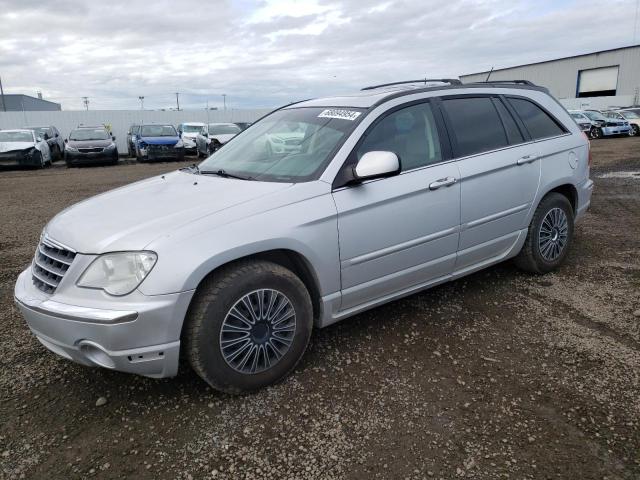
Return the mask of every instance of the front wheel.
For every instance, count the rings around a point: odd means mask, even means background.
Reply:
[[[313,311],[309,294],[301,280],[291,271],[277,264],[264,261],[247,261],[234,264],[214,273],[199,286],[189,310],[183,332],[183,339],[186,355],[192,367],[199,376],[215,389],[228,393],[237,394],[256,390],[280,381],[290,373],[302,357],[310,338],[313,322]]]
[[[593,127],[591,130],[591,138],[595,139],[599,139],[603,137],[603,133],[601,128],[597,127]]]
[[[544,197],[537,208],[531,221],[524,246],[515,260],[516,265],[523,270],[539,274],[547,273],[557,268],[565,259],[573,238],[574,226],[574,216],[572,207],[566,196],[553,192]]]
[[[640,126],[639,126],[635,124],[631,125],[631,128],[629,132],[629,136],[636,136],[640,135]]]

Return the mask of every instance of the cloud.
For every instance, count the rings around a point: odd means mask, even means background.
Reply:
[[[28,0],[0,0],[0,68],[5,92],[34,94],[40,89],[46,98],[62,102],[64,109],[82,108],[81,95],[90,97],[90,108],[138,108],[138,95],[145,95],[145,108],[167,108],[175,105],[175,92],[180,92],[182,108],[203,108],[208,100],[210,106],[221,106],[223,92],[232,107],[268,107],[299,99],[336,94],[372,84],[411,78],[450,76],[628,45],[632,42],[634,2],[630,0],[612,0],[602,9],[602,2],[487,0],[438,2],[421,0],[352,0],[174,1],[114,0],[100,3],[71,0],[48,2]]]

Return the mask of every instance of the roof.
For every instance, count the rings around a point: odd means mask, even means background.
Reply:
[[[360,91],[354,93],[341,96],[312,99],[288,105],[283,108],[326,107],[339,107],[362,108],[367,109],[395,98],[413,94],[427,92],[465,90],[481,88],[488,89],[500,88],[505,89],[523,89],[543,91],[547,92],[546,88],[535,85],[529,82],[525,83],[512,83],[502,81],[498,82],[478,82],[466,84],[461,84],[430,86],[425,87],[418,84],[388,86]],[[523,82],[518,79],[512,82]],[[447,92],[452,95],[457,92]]]
[[[492,73],[507,70],[529,66],[536,65],[571,59],[581,57],[598,54],[612,52],[620,50],[632,49],[636,48],[640,48],[640,44],[637,44],[628,46],[598,51],[557,58],[541,61],[528,63],[495,69],[493,69]],[[461,78],[476,75],[489,74],[492,70],[487,70],[485,71],[477,72],[460,75]]]

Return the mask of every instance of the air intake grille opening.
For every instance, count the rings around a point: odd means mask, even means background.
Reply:
[[[35,286],[45,293],[50,294],[54,293],[60,282],[75,258],[75,253],[55,245],[44,239],[43,239],[37,248],[32,267],[32,278]]]

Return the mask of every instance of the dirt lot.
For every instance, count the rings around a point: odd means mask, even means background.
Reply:
[[[640,479],[640,177],[618,173],[640,170],[640,138],[593,141],[595,192],[590,213],[577,228],[575,242],[567,264],[556,273],[542,277],[525,275],[506,263],[463,279],[376,309],[316,333],[301,365],[285,383],[246,397],[229,397],[210,390],[187,368],[175,379],[155,380],[78,366],[47,352],[30,333],[13,304],[13,286],[18,273],[30,261],[43,224],[59,210],[86,197],[132,181],[176,168],[176,164],[132,165],[88,169],[0,172],[0,201],[3,206],[0,231],[0,477],[9,478],[219,478],[423,479],[430,478]],[[95,406],[99,396],[108,399],[105,405]]]

